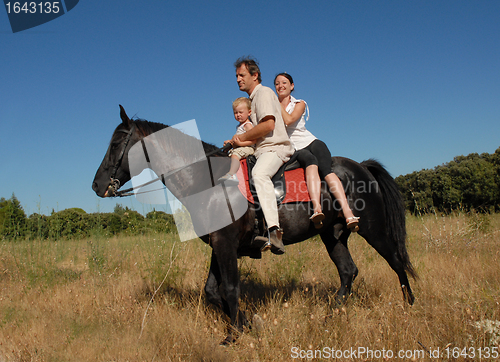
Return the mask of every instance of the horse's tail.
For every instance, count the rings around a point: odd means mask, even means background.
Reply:
[[[410,276],[417,279],[417,275],[412,265],[406,247],[406,223],[404,202],[400,191],[395,181],[383,166],[377,160],[369,159],[360,164],[367,168],[370,173],[374,176],[380,188],[385,208],[385,213],[386,225],[390,240],[397,245],[398,252],[404,264],[404,268]]]

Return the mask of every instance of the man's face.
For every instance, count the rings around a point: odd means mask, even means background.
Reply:
[[[251,75],[248,70],[246,64],[242,64],[239,68],[236,69],[236,76],[238,85],[240,90],[246,92],[250,95],[255,87],[258,83],[258,73]]]

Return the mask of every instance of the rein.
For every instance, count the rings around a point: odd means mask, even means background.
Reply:
[[[165,178],[170,176],[186,168],[192,164],[185,165],[168,173],[167,175],[163,174],[158,177],[143,184],[127,189],[123,190],[119,190],[120,186],[120,181],[114,177],[116,177],[116,173],[123,159],[125,152],[134,130],[135,130],[135,124],[132,124],[131,128],[127,133],[124,145],[122,149],[119,157],[113,169],[111,176],[111,181],[108,189],[111,193],[110,197],[122,197],[131,196],[135,194],[133,191],[135,190],[151,184],[160,180],[164,183]],[[233,147],[229,142],[224,147],[217,149],[205,154],[205,157],[211,156],[211,155],[222,152],[226,152]],[[150,163],[149,157],[146,149],[145,144],[143,139],[141,139],[142,146],[145,154],[147,163]],[[157,191],[158,190],[149,190],[142,193]],[[119,132],[125,132],[127,131],[121,130]]]

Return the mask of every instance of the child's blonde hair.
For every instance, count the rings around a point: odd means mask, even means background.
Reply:
[[[251,100],[248,98],[244,97],[240,97],[235,100],[234,100],[232,104],[233,110],[237,107],[242,103],[245,103],[250,111],[251,109]]]

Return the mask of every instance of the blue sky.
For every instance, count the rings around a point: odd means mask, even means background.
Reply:
[[[120,121],[118,105],[122,103],[129,115],[172,125],[195,118],[203,140],[218,145],[232,136],[236,124],[231,111],[231,100],[246,95],[237,89],[233,63],[241,55],[252,55],[260,61],[264,85],[271,86],[275,73],[286,71],[295,78],[295,97],[306,99],[310,108],[309,129],[329,146],[332,153],[360,161],[375,157],[395,176],[433,167],[452,160],[454,156],[495,151],[500,145],[500,1],[257,1],[250,2],[196,1],[111,1],[81,0],[73,10],[55,20],[31,29],[13,34],[5,10],[0,8],[0,47],[1,57],[0,96],[0,197],[10,198],[14,192],[27,214],[78,207],[88,212],[110,212],[117,202],[143,213],[152,209],[132,199],[99,199],[91,189],[92,180],[107,148],[112,132]]]

